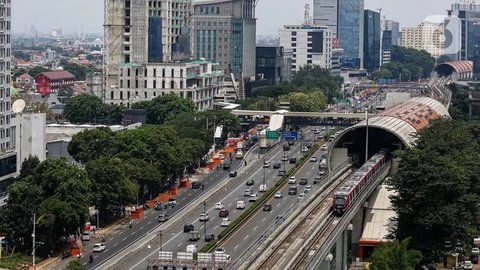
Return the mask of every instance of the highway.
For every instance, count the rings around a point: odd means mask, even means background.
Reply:
[[[224,206],[229,212],[228,218],[232,221],[241,214],[243,210],[236,210],[236,201],[243,200],[246,204],[245,210],[252,204],[244,195],[244,191],[247,187],[245,182],[250,179],[254,180],[255,184],[249,188],[259,195],[259,187],[263,182],[263,160],[270,161],[271,163],[270,167],[265,169],[265,181],[268,188],[281,178],[278,174],[278,169],[273,169],[274,163],[280,161],[283,154],[282,144],[279,144],[259,159],[244,173],[230,179],[227,185],[219,192],[207,199],[207,212],[210,216],[210,220],[206,222],[208,235],[213,233],[216,237],[224,228],[220,226],[222,218],[218,216],[219,210],[214,209],[214,205],[218,202],[222,202]],[[162,233],[162,251],[185,252],[187,245],[196,243],[200,249],[205,244],[204,239],[204,223],[199,221],[200,214],[203,213],[203,205],[200,203],[193,211],[188,213],[185,218],[175,224],[170,224]],[[160,249],[160,235],[150,244],[150,248],[144,247],[134,254],[123,259],[114,267],[109,269],[146,269],[147,263],[146,258],[158,258],[158,252]],[[198,242],[190,242],[188,239],[188,233],[183,233],[183,224],[194,224],[195,230],[199,231],[201,238]],[[296,142],[287,153],[290,157],[300,157],[300,142]],[[305,140],[313,140],[315,134],[308,129],[305,129]],[[286,161],[286,167],[287,171],[295,165],[287,163]]]
[[[116,253],[135,242],[138,239],[160,225],[157,220],[159,212],[152,209],[145,211],[145,218],[140,220],[133,220],[133,225],[131,229],[129,229],[127,224],[118,226],[110,233],[106,235],[106,250],[100,253],[94,253],[94,259],[93,263],[88,263],[88,258],[93,246],[93,241],[84,241],[85,252],[87,256],[83,256],[82,263],[89,269],[93,269],[103,262],[107,260]],[[182,207],[192,202],[215,185],[228,178],[228,171],[224,170],[215,170],[207,175],[201,182],[205,184],[205,189],[191,189],[183,190],[177,198],[177,205],[173,208],[169,208],[163,211],[171,217],[181,211]],[[233,165],[235,168],[242,165],[242,160],[234,160]]]
[[[318,167],[320,160],[320,155],[327,153],[318,149],[314,155],[319,160],[316,162],[307,161],[301,169],[296,173],[296,184],[289,184],[288,182],[281,188],[282,198],[277,198],[273,197],[266,203],[272,205],[272,210],[267,212],[262,210],[259,211],[252,217],[238,230],[223,243],[223,246],[228,254],[232,256],[232,263],[236,260],[253,244],[264,235],[271,226],[275,223],[277,219],[283,216],[290,208],[295,206],[301,200],[298,195],[299,194],[306,191],[305,190],[306,185],[299,185],[300,178],[308,178],[308,185],[312,185],[312,189],[310,192],[322,184],[313,185],[314,179],[317,175],[319,171]],[[298,193],[295,195],[289,195],[288,192],[289,187],[296,185],[298,188]]]

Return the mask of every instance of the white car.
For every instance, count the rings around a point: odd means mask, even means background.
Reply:
[[[250,203],[251,202],[255,202],[258,198],[256,194],[251,194],[249,198]]]
[[[230,219],[228,218],[223,218],[221,222],[221,227],[227,227],[230,223]]]
[[[320,149],[320,150],[325,151],[329,150],[328,149],[328,146],[325,144],[323,144]]]
[[[303,152],[307,152],[308,150],[309,149],[305,146],[300,150]]]
[[[470,261],[465,261],[463,267],[463,269],[467,270],[468,268],[468,270],[473,269],[473,263]]]
[[[209,214],[207,213],[202,213],[200,216],[199,221],[201,222],[205,222],[209,220]]]
[[[267,189],[267,185],[262,184],[261,186],[260,184],[259,191],[260,192],[266,192],[268,188]]]
[[[214,209],[219,210],[223,209],[224,207],[222,203],[223,202],[217,202],[215,205]]]
[[[305,197],[305,193],[303,192],[298,195],[298,199],[303,199]]]
[[[274,198],[282,198],[282,193],[280,192],[276,192],[275,191]]]
[[[105,250],[106,248],[105,244],[101,243],[96,243],[95,245],[94,243],[93,250],[95,252],[101,252]]]
[[[264,161],[263,168],[269,168],[270,166],[270,162],[268,161]]]
[[[310,158],[310,162],[317,162],[317,157],[313,156]]]
[[[473,249],[472,247],[471,254],[474,255],[479,255],[480,253],[480,249],[476,247],[474,247]]]
[[[296,182],[296,177],[295,176],[291,176],[289,179],[288,183],[291,184],[295,184]]]

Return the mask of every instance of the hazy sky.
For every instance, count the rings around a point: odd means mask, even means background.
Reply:
[[[84,24],[88,32],[102,32],[103,16],[103,0],[13,0],[12,4],[13,14],[13,30],[20,33],[29,32],[31,25],[35,25],[38,31],[49,32],[54,28],[61,28],[66,32],[78,32],[80,25]],[[382,8],[382,13],[391,19],[399,21],[402,27],[418,25],[427,15],[437,15],[446,14],[446,11],[455,0],[365,0],[365,8],[375,10]],[[303,21],[304,4],[309,3],[313,13],[313,0],[259,0],[256,14],[258,19],[257,30],[258,34],[275,33],[285,24],[297,24]]]

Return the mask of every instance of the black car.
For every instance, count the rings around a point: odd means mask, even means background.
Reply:
[[[223,209],[219,211],[219,217],[228,217],[229,213],[230,212],[226,209]]]
[[[224,171],[225,170],[229,170],[230,168],[230,163],[224,163],[223,166]]]
[[[193,182],[192,183],[192,187],[191,185],[192,189],[197,189],[201,187],[201,183],[199,182],[195,182],[197,181]]]
[[[271,211],[272,207],[271,205],[267,204],[266,203],[263,207],[263,211]]]
[[[194,231],[194,225],[190,224],[185,224],[184,227],[183,231],[186,233],[189,233],[190,231]]]
[[[286,173],[285,170],[281,169],[278,171],[278,176],[285,176]]]
[[[291,164],[295,164],[297,161],[298,160],[294,157],[292,157],[291,159],[290,157],[289,163]]]
[[[247,179],[246,185],[249,186],[253,186],[254,184],[254,180],[253,179],[249,179],[248,181]]]
[[[273,166],[274,169],[280,169],[281,168],[281,164],[278,162],[276,162]]]
[[[299,182],[299,185],[307,185],[308,184],[308,180],[306,178],[302,178]]]
[[[290,145],[287,144],[283,146],[283,148],[285,151],[289,151],[290,149]]]
[[[289,140],[291,141],[288,141],[288,145],[290,146],[294,145],[294,141],[293,140]]]
[[[205,242],[209,242],[215,240],[215,235],[213,234],[207,234],[205,237]]]
[[[232,177],[236,177],[237,176],[237,172],[235,171],[230,171],[229,176]]]

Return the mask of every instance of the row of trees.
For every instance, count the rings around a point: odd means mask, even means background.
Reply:
[[[280,102],[290,102],[290,111],[302,111],[313,112],[322,110],[326,108],[327,101],[331,102],[333,98],[337,97],[341,88],[343,81],[341,77],[337,76],[332,76],[329,71],[318,66],[303,66],[299,71],[294,73],[293,78],[291,83],[284,83],[265,87],[256,91],[252,94],[252,98],[245,100],[242,105],[248,109],[259,110],[277,110]]]
[[[400,81],[416,80],[429,77],[434,67],[436,60],[426,51],[422,50],[418,50],[411,48],[407,48],[399,46],[393,46],[391,52],[391,61],[388,63],[383,65],[380,70],[371,73],[374,79],[396,79]]]
[[[480,157],[480,124],[476,122],[466,122],[442,119],[435,122],[428,128],[421,131],[415,148],[409,149],[396,153],[401,159],[398,172],[392,179],[390,184],[397,192],[392,198],[393,205],[398,216],[397,221],[398,225],[393,235],[399,239],[412,238],[411,247],[420,250],[428,261],[437,260],[439,256],[445,252],[444,241],[453,241],[457,239],[465,243],[471,243],[470,226],[474,222],[479,209],[478,202],[480,198],[480,165],[478,161]]]

